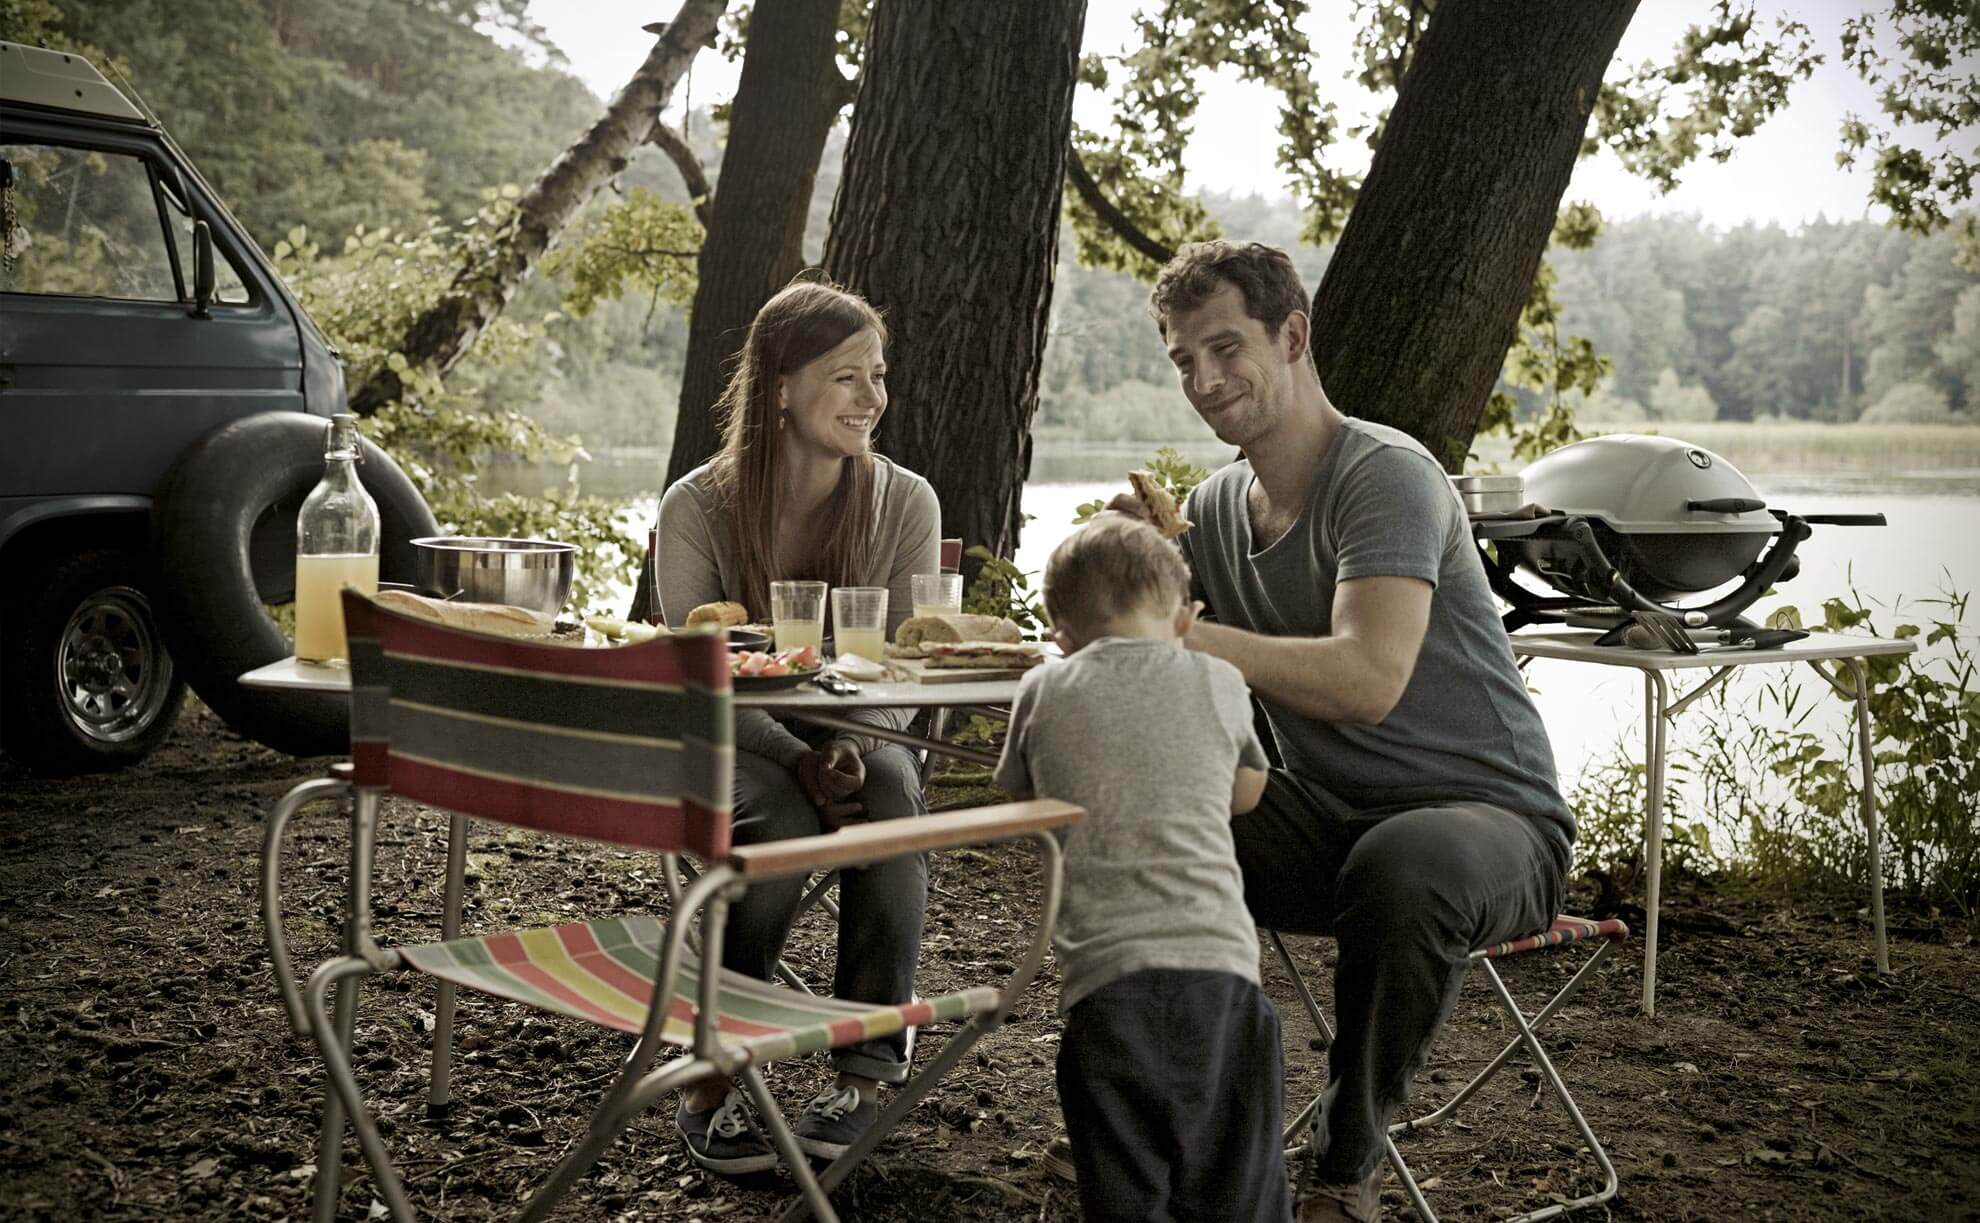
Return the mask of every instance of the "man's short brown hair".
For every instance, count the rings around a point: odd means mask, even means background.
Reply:
[[[1172,314],[1199,307],[1228,283],[1237,288],[1244,299],[1246,315],[1259,321],[1275,336],[1291,312],[1309,312],[1309,300],[1291,259],[1283,250],[1262,243],[1217,240],[1184,244],[1159,273],[1150,297],[1149,312],[1165,336]]]
[[[1171,612],[1180,607],[1189,589],[1188,571],[1179,548],[1148,523],[1121,513],[1104,512],[1056,546],[1043,574],[1045,607],[1055,625],[1080,635],[1105,625],[1121,615],[1140,610]]]

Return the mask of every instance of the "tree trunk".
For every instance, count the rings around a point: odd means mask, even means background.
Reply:
[[[757,309],[803,267],[803,238],[817,168],[830,128],[846,96],[846,83],[835,62],[839,0],[758,0],[754,11],[707,232],[700,254],[676,426],[666,480],[670,484],[707,459],[719,446],[719,429],[712,412]]]
[[[1029,0],[1007,3],[928,3],[924,0],[880,0],[875,6],[842,179],[825,253],[827,272],[881,309],[888,321],[890,406],[881,426],[881,450],[932,482],[941,500],[943,532],[1009,557],[1016,545],[1053,284],[1076,68],[1085,15],[1085,0]]]
[[[1637,0],[1468,0],[1437,5],[1401,85],[1387,127],[1313,304],[1313,355],[1324,386],[1342,412],[1398,427],[1421,440],[1450,471],[1459,471],[1509,347],[1577,157],[1606,66],[1637,7]]]
[[[518,202],[516,223],[488,260],[462,269],[442,299],[412,322],[398,348],[410,367],[439,377],[453,367],[501,310],[570,217],[650,138],[668,97],[696,54],[713,40],[716,24],[728,0],[686,0],[642,64],[589,131],[562,154]],[[383,366],[349,396],[352,411],[369,415],[404,393],[401,375]]]

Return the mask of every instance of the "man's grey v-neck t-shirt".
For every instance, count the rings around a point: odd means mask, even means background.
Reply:
[[[1349,417],[1320,462],[1305,509],[1283,537],[1255,548],[1247,505],[1254,473],[1243,459],[1220,469],[1191,493],[1184,513],[1196,526],[1180,538],[1200,593],[1218,622],[1273,636],[1328,637],[1337,584],[1357,577],[1394,576],[1422,579],[1434,587],[1427,630],[1411,679],[1391,714],[1375,725],[1322,722],[1261,698],[1283,764],[1361,812],[1383,813],[1456,801],[1482,801],[1553,822],[1573,838],[1574,820],[1559,792],[1553,755],[1545,728],[1518,671],[1462,507],[1438,464],[1418,442],[1398,430]]]

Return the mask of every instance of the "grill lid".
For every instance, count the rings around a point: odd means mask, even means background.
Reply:
[[[1763,508],[1727,510],[1727,503],[1742,502],[1758,507],[1763,504],[1751,484],[1732,464],[1710,451],[1671,437],[1615,433],[1562,446],[1530,464],[1523,472],[1526,500],[1547,510],[1599,520],[1621,534],[1772,534],[1780,532],[1780,522]],[[1698,502],[1720,503],[1712,510],[1688,508]]]

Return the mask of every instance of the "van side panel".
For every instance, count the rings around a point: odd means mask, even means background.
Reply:
[[[211,319],[195,320],[176,305],[0,294],[0,366],[8,367],[9,384],[0,396],[0,494],[15,496],[75,494],[147,494],[188,444],[219,424],[262,410],[303,410],[302,371],[294,326],[267,298],[258,306],[215,308]]]

